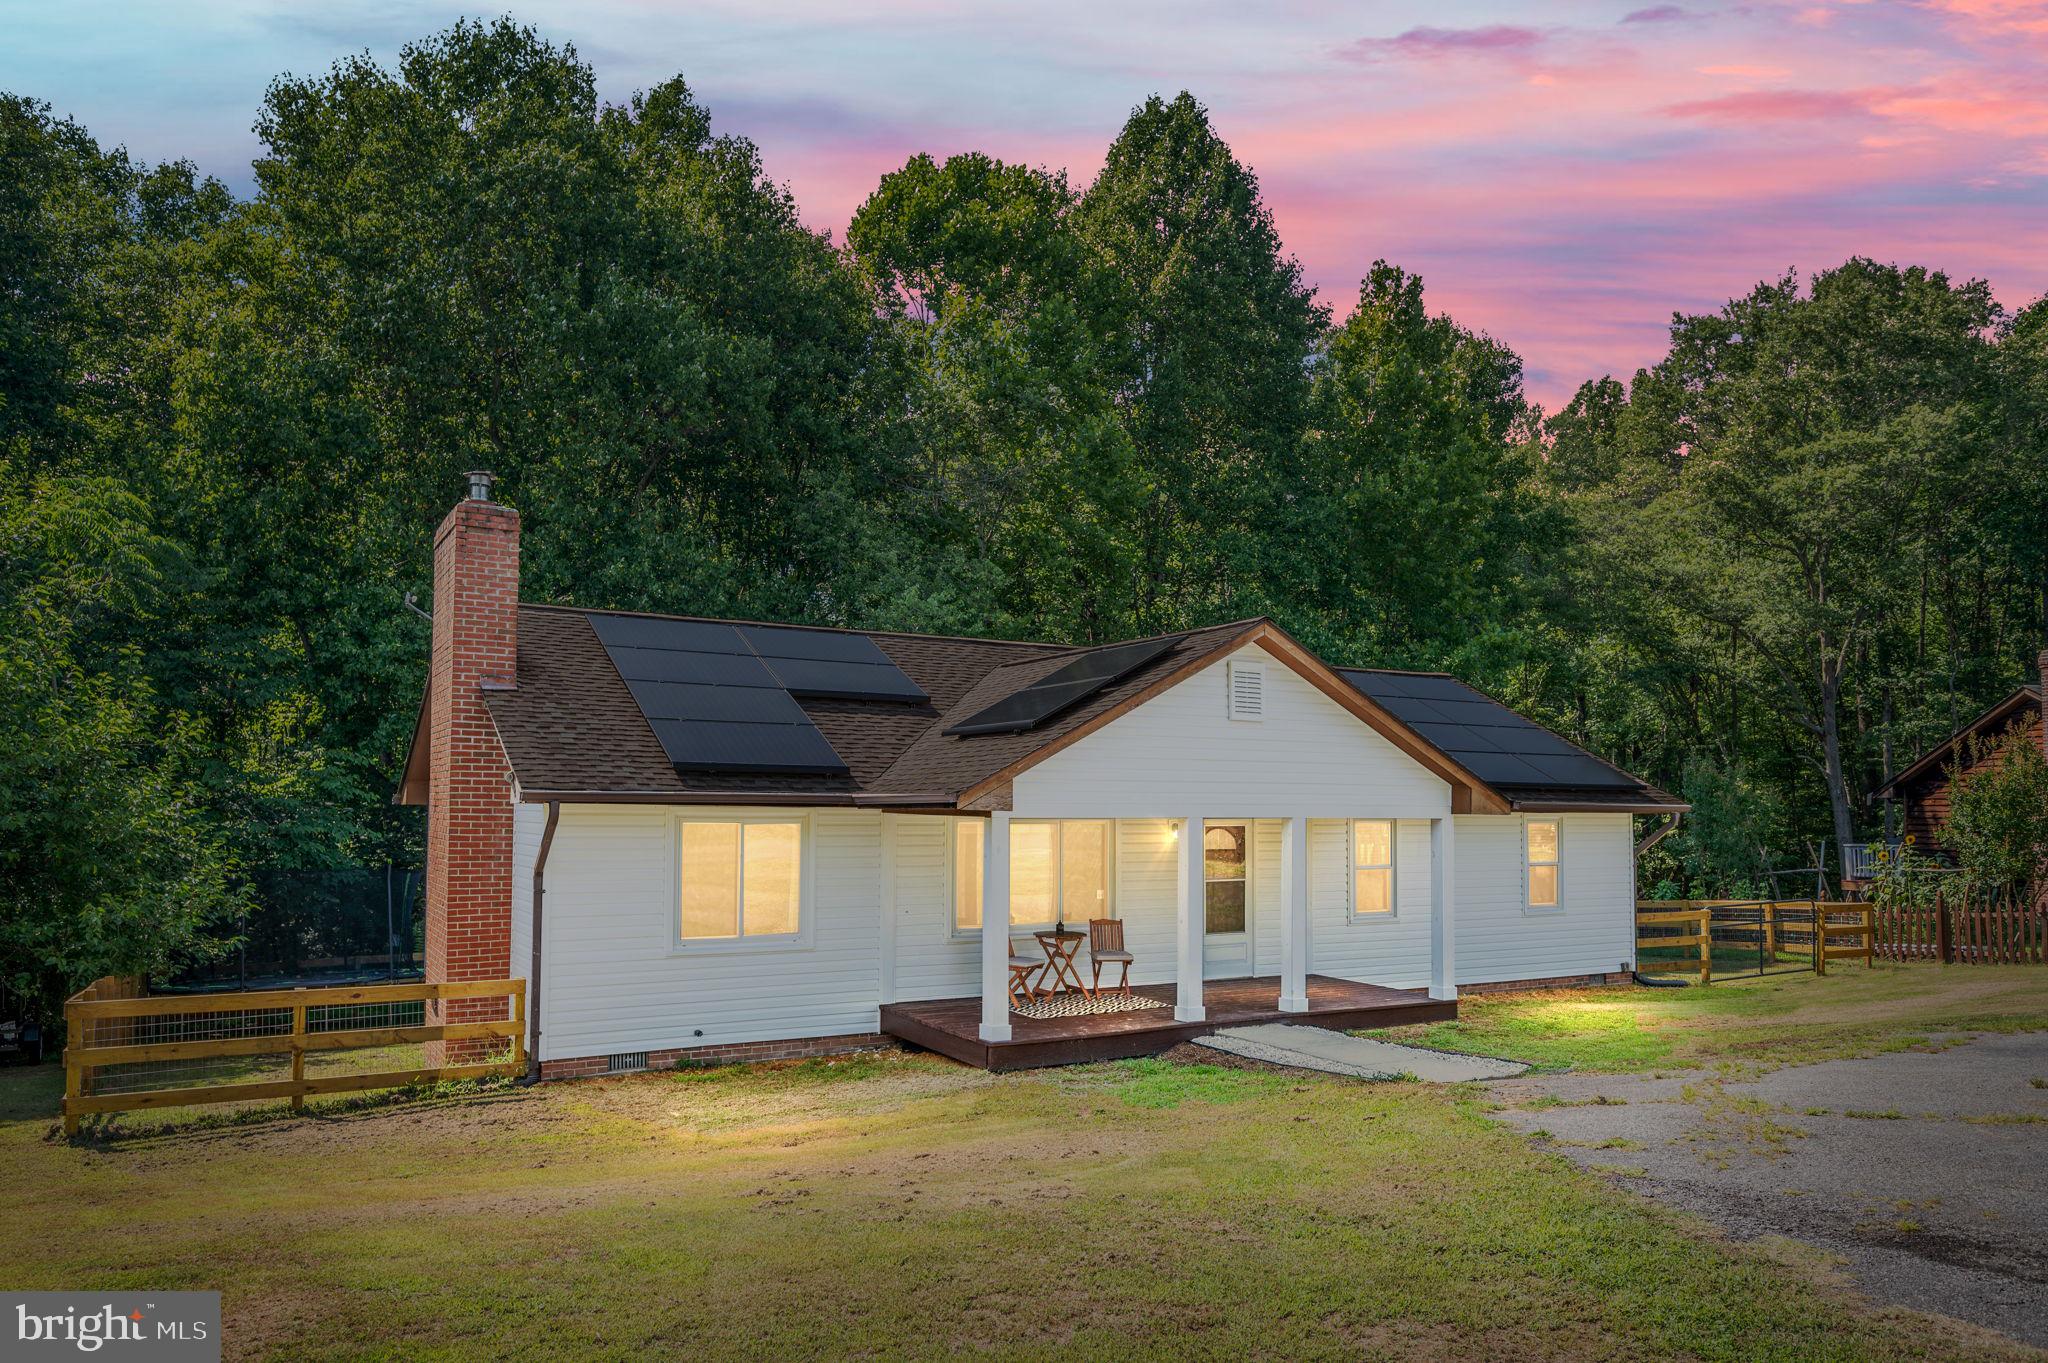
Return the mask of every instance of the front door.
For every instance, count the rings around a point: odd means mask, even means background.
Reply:
[[[1205,907],[1206,921],[1204,972],[1206,978],[1231,978],[1251,975],[1250,824],[1242,821],[1213,821],[1206,824],[1204,834]]]

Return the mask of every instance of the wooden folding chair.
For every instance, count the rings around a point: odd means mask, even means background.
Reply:
[[[1008,959],[1009,975],[1009,993],[1013,1003],[1020,1006],[1035,1001],[1039,992],[1031,978],[1034,973],[1042,975],[1050,962],[1042,955],[1027,955],[1019,953],[1016,943],[1012,940]]]
[[[1129,976],[1133,958],[1124,948],[1124,934],[1122,921],[1112,919],[1091,919],[1088,924],[1091,965],[1093,973],[1093,989],[1098,994],[1101,990],[1100,976],[1104,964],[1122,965],[1122,976],[1115,988],[1126,997],[1130,996]]]

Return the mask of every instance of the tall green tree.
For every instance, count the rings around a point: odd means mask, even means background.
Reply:
[[[1130,437],[1117,415],[1115,384],[1100,337],[1100,273],[1073,227],[1074,197],[1061,176],[968,153],[940,163],[921,155],[885,178],[848,227],[848,247],[900,346],[907,380],[903,433],[924,503],[925,555],[936,569],[951,556],[966,626],[1079,640],[1127,636],[1135,620],[1131,592],[1139,570],[1131,527],[1137,504]]]
[[[1309,403],[1308,358],[1327,316],[1285,252],[1253,173],[1235,158],[1196,99],[1184,91],[1170,102],[1154,95],[1132,113],[1075,213],[1076,227],[1108,278],[1104,331],[1117,384],[1117,407],[1133,448],[1142,489],[1133,613],[1140,629],[1166,629],[1273,609],[1269,580],[1296,574],[1301,441]]]
[[[1342,652],[1392,665],[1445,662],[1462,652],[1472,664],[1513,622],[1525,600],[1532,555],[1547,548],[1559,527],[1547,523],[1532,481],[1534,414],[1522,394],[1520,360],[1506,346],[1426,310],[1421,279],[1381,260],[1362,283],[1357,306],[1325,339],[1315,369],[1305,497],[1313,514],[1321,632]]]
[[[423,682],[426,632],[403,598],[430,596],[429,535],[471,467],[495,469],[504,499],[527,512],[524,591],[529,599],[840,622],[861,602],[872,560],[891,551],[883,506],[904,480],[891,445],[875,439],[878,353],[872,308],[828,241],[802,226],[787,192],[766,179],[752,143],[721,133],[679,79],[607,108],[576,52],[501,20],[463,25],[403,49],[394,67],[352,57],[322,76],[279,78],[263,102],[256,196],[210,237],[175,319],[177,450],[159,466],[163,522],[206,575],[163,662],[167,692],[216,727],[241,827],[262,831],[252,864],[306,866],[371,859],[402,843],[415,822],[383,808]],[[231,779],[245,733],[301,755],[309,779],[275,806],[252,781]]]
[[[1900,706],[1920,701],[1944,661],[1989,659],[1995,627],[1975,619],[1962,597],[1985,562],[1979,515],[1996,488],[1989,435],[1997,306],[1982,281],[1955,283],[1939,273],[1854,260],[1802,283],[1792,275],[1763,285],[1718,313],[1675,318],[1669,357],[1635,377],[1624,404],[1610,384],[1587,389],[1552,428],[1555,485],[1573,498],[1593,543],[1590,577],[1625,595],[1629,628],[1648,649],[1665,653],[1681,686],[1705,673],[1716,695],[1692,722],[1726,749],[1740,749],[1742,708],[1751,711],[1754,741],[1800,755],[1826,808],[1825,831],[1836,843],[1855,841],[1871,788],[1881,779],[1882,738],[1898,725]],[[1927,632],[1929,607],[1952,638],[1931,657]]]
[[[176,548],[153,531],[143,501],[107,479],[27,474],[12,461],[0,459],[0,980],[51,1014],[65,994],[101,974],[158,974],[222,946],[221,932],[240,905],[228,842],[207,815],[205,795],[194,778],[205,735],[159,702],[142,663],[155,614],[180,572]]]

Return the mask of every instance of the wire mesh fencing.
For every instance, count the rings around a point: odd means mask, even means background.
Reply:
[[[145,996],[133,981],[100,980],[67,1002],[66,1096],[64,1107],[67,1131],[86,1113],[286,1098],[297,1108],[308,1095],[520,1073],[525,1067],[525,981],[513,980],[329,987],[219,994]]]
[[[1696,971],[1703,984],[1713,979],[1801,972],[1826,973],[1829,960],[1874,959],[1876,914],[1869,904],[1806,900],[1690,900],[1637,902],[1637,972]]]

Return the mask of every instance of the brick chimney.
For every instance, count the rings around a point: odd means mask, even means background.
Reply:
[[[513,819],[510,772],[483,700],[485,689],[512,686],[516,668],[516,606],[519,586],[520,518],[516,511],[492,501],[492,474],[470,473],[469,494],[448,513],[435,535],[429,707],[429,774],[426,887],[426,978],[433,982],[502,978],[515,974],[510,958]],[[504,1019],[503,999],[448,1000],[429,1015],[450,1023]],[[475,1040],[430,1044],[428,1064],[459,1063],[480,1056],[487,1044]]]

